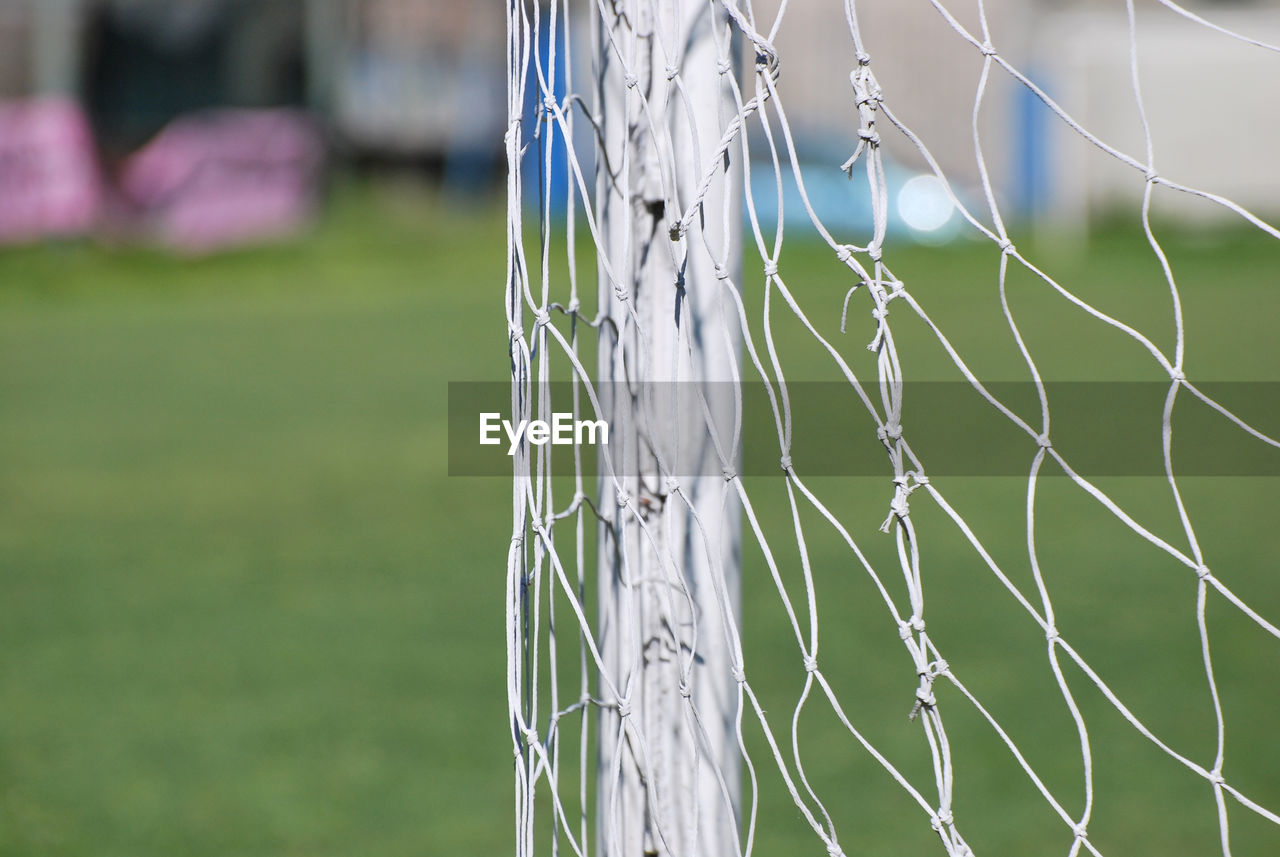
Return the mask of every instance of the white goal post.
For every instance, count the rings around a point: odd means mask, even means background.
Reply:
[[[1252,683],[1280,680],[1280,629],[1248,568],[1218,566],[1175,466],[1176,408],[1202,407],[1227,431],[1272,450],[1278,425],[1245,418],[1188,370],[1187,295],[1162,232],[1161,201],[1186,198],[1227,215],[1258,236],[1280,240],[1263,212],[1158,170],[1160,143],[1146,114],[1139,44],[1145,20],[1157,14],[1280,63],[1278,47],[1166,0],[1111,3],[1128,36],[1123,68],[1141,145],[1134,150],[1097,134],[1005,52],[982,2],[911,2],[975,62],[965,164],[956,168],[898,113],[893,95],[912,81],[878,79],[877,49],[858,14],[868,2],[814,3],[729,0],[508,0],[506,319],[511,363],[510,421],[606,420],[609,443],[566,451],[527,441],[513,447],[513,515],[506,584],[506,626],[517,854],[726,857],[762,853],[763,825],[788,816],[805,834],[793,853],[860,854],[881,791],[902,810],[902,843],[924,833],[948,856],[1001,852],[994,830],[1004,807],[969,803],[963,785],[1012,773],[1045,815],[1043,853],[1127,853],[1099,806],[1121,801],[1104,771],[1113,730],[1135,738],[1156,777],[1184,776],[1201,795],[1224,856],[1237,818],[1250,846],[1280,848],[1280,787],[1255,776],[1225,735],[1262,696],[1239,696],[1212,658],[1212,622],[1262,636]],[[1132,219],[1166,330],[1071,281],[1014,240],[1023,226],[988,154],[992,89],[1000,85],[1032,98],[1043,119],[1133,181]],[[1049,475],[1145,560],[1186,582],[1187,611],[1166,620],[1181,627],[1161,653],[1193,641],[1205,721],[1190,745],[1118,685],[1104,645],[1080,642],[1068,570],[1098,562],[1070,533],[1046,537],[1035,512],[1058,502]],[[1053,351],[1035,336],[1014,288],[1026,290],[1128,348],[1159,397],[1144,443],[1154,452],[1159,493],[1118,494],[1057,442],[1074,410],[1044,368]],[[915,415],[958,421],[913,385],[912,368],[930,361],[1017,439],[1017,498],[996,530],[958,480],[954,492]],[[987,288],[963,299],[993,310],[979,340],[998,340],[1030,403],[1016,403],[978,369],[967,305],[903,274],[896,259],[920,256],[898,162],[910,160],[972,259],[981,251]],[[844,101],[846,136],[816,149],[842,152],[817,172],[799,121],[788,114],[787,61],[778,36],[801,6],[848,42],[826,85]],[[987,613],[925,595],[960,592],[959,573],[1004,605],[1000,619],[1037,638],[1034,658],[958,640],[952,630],[966,623],[979,634]],[[1038,728],[998,697],[1004,671],[1025,670],[1063,742],[1031,745]],[[897,656],[831,650],[858,635],[849,617],[876,615]],[[780,644],[752,644],[744,590],[783,627]],[[848,208],[866,211],[853,225],[821,198],[834,174],[849,186]],[[839,455],[861,442],[877,447],[874,472],[840,470]],[[813,418],[827,408],[858,415],[817,441]],[[766,426],[771,474],[744,451]],[[877,709],[881,672],[910,692]],[[876,475],[874,525],[867,525],[863,475]],[[820,289],[787,267],[822,267]],[[1012,529],[1022,552],[1013,556],[1002,541]],[[808,738],[842,735],[839,749]],[[820,365],[826,387],[805,387]],[[928,624],[949,607],[957,618]]]

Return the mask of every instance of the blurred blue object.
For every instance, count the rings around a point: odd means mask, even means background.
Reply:
[[[870,188],[865,163],[861,158],[849,173],[840,169],[841,158],[829,155],[823,158],[801,159],[799,168],[809,203],[817,217],[840,242],[860,244],[868,243],[874,227]],[[887,237],[929,244],[946,243],[962,233],[963,220],[940,181],[932,174],[916,173],[886,159],[885,166],[888,201]],[[791,165],[783,163],[781,171],[781,200],[773,165],[767,161],[753,161],[750,166],[750,195],[765,241],[769,242],[781,216],[785,228],[806,231],[813,228]],[[750,217],[744,208],[745,222],[750,229]]]
[[[1055,120],[1052,112],[1035,93],[1024,86],[1016,89],[1014,113],[1016,132],[1015,164],[1016,168],[1015,202],[1020,213],[1027,216],[1041,215],[1052,210],[1053,187],[1050,167],[1052,154],[1049,130]],[[1054,89],[1034,66],[1027,70],[1030,79],[1047,93]]]
[[[525,93],[523,141],[526,147],[522,162],[523,194],[528,205],[540,199],[546,215],[560,216],[567,210],[569,173],[567,151],[563,134],[550,113],[545,110],[541,82],[531,74]],[[543,26],[538,33],[538,61],[536,67],[550,89],[557,103],[563,104],[567,89],[565,71],[566,43],[565,27],[557,28],[555,64],[552,68],[550,28]]]

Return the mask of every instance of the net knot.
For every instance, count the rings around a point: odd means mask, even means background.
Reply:
[[[1174,368],[1169,373],[1172,381],[1179,382],[1185,382],[1186,378],[1185,374],[1180,368]]]
[[[817,671],[818,667],[816,657],[810,655],[806,655],[803,660],[803,664],[806,671],[810,673]]]
[[[1201,564],[1196,569],[1197,579],[1204,580],[1211,576],[1211,571],[1208,566]]]
[[[781,469],[785,472],[790,472],[792,468],[792,460],[789,454],[781,456],[780,461]]]
[[[776,275],[778,270],[777,263],[771,259],[764,262],[763,268],[763,272],[766,277],[772,277]]]
[[[1160,181],[1160,177],[1156,171],[1152,168],[1148,168],[1144,174],[1145,181],[1152,184],[1158,184]]]
[[[543,106],[546,113],[552,114],[556,111],[557,105],[556,99],[552,96],[548,95],[543,99]]]
[[[883,321],[887,317],[889,313],[887,308],[879,307],[875,307],[871,313],[872,317],[879,321]]]
[[[1060,635],[1058,630],[1055,626],[1051,625],[1046,628],[1045,634],[1046,640],[1052,645],[1060,640]]]
[[[667,494],[675,494],[679,492],[680,486],[679,480],[674,476],[668,476],[665,481],[665,485]]]
[[[1012,241],[1006,237],[999,242],[999,246],[1003,254],[1007,255],[1012,254],[1016,251],[1016,249]]]
[[[848,263],[852,256],[852,249],[847,245],[841,245],[837,247],[836,252],[837,259],[843,263]]]
[[[536,745],[540,743],[538,734],[536,728],[527,726],[522,729],[522,735],[527,744]]]
[[[575,295],[568,303],[565,308],[568,313],[575,314],[579,312],[581,308],[581,302]]]
[[[745,672],[741,666],[734,666],[731,672],[731,676],[736,683],[741,684],[745,683],[746,679]]]
[[[678,76],[679,72],[678,67],[672,65],[666,67],[665,72],[668,81],[672,81]]]
[[[862,108],[870,105],[879,104],[882,100],[882,95],[878,89],[872,89],[868,88],[859,81],[855,81],[855,107]]]
[[[623,489],[618,489],[616,496],[617,505],[620,507],[627,507],[631,499],[627,492]]]
[[[617,711],[620,718],[625,719],[629,717],[632,711],[630,697],[625,697],[617,701]]]
[[[935,831],[941,832],[944,827],[948,827],[953,825],[954,819],[950,810],[945,808],[940,808],[931,818],[931,825]]]
[[[715,266],[714,271],[716,278],[722,280],[726,280],[730,277],[728,271],[723,264],[717,263]]]
[[[918,669],[918,676],[922,679],[932,683],[941,670],[946,668],[945,662],[934,661],[927,664]]]
[[[550,324],[551,320],[550,314],[546,311],[541,309],[534,313],[535,327],[542,327]]]
[[[905,520],[910,514],[908,499],[914,488],[907,485],[906,477],[895,479],[895,489],[893,498],[890,503],[890,512],[880,527],[880,532],[889,533],[894,519]]]
[[[522,326],[513,321],[508,324],[509,335],[515,342],[524,341],[524,331]]]
[[[870,56],[864,51],[858,51],[856,54],[856,59],[860,66],[866,66],[870,64],[871,60]]]
[[[1225,780],[1220,770],[1216,768],[1209,772],[1209,781],[1216,786],[1220,786],[1225,784]]]
[[[730,60],[726,59],[722,59],[718,64],[717,67],[719,74],[724,75],[729,73],[732,69],[732,64]]]
[[[629,295],[625,286],[621,284],[615,286],[614,291],[615,296],[620,302],[625,303],[629,300]]]
[[[1076,839],[1081,840],[1087,839],[1087,826],[1085,822],[1081,822],[1073,825],[1073,832]]]
[[[896,422],[889,422],[877,429],[877,435],[881,441],[896,440],[902,438],[902,428],[900,424]]]
[[[733,467],[729,466],[722,467],[722,474],[725,481],[730,482],[737,478],[737,472]]]
[[[864,127],[859,129],[858,134],[859,138],[873,146],[877,146],[880,141],[879,134],[872,128]]]
[[[991,57],[997,55],[997,51],[990,41],[986,41],[980,47],[980,51],[985,56]]]
[[[1037,445],[1043,448],[1050,448],[1052,445],[1051,441],[1047,432],[1039,434],[1036,438]]]
[[[624,79],[625,84],[627,88],[635,88],[638,83],[638,78],[633,73],[628,73]]]
[[[867,344],[866,349],[873,353],[878,352],[884,342],[886,327],[882,320],[877,326],[876,332],[871,341]]]
[[[936,705],[936,699],[931,690],[932,681],[927,681],[924,685],[917,689],[916,694],[916,702],[911,719],[918,714],[921,709],[933,709]]]
[[[758,73],[768,72],[775,82],[778,78],[777,73],[779,59],[775,48],[763,40],[755,41],[756,52],[755,65]]]
[[[827,844],[827,852],[830,857],[845,857],[845,854],[839,844],[833,840]]]
[[[687,681],[681,679],[678,686],[678,691],[683,698],[687,699],[691,698],[692,692],[691,688]]]
[[[876,244],[873,244],[867,247],[867,252],[870,258],[874,262],[879,262],[882,257],[882,251],[880,245]]]

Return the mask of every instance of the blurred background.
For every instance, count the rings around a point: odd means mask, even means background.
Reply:
[[[500,3],[422,0],[0,0],[0,855],[493,854],[511,850],[512,826],[501,597],[510,505],[506,480],[446,477],[446,383],[506,378],[503,168],[505,11]],[[1094,155],[1032,98],[997,75],[982,110],[982,136],[997,195],[1065,275],[1141,318],[1164,288],[1134,215],[1143,177]],[[1255,108],[1279,81],[1275,59],[1142,3],[1142,61],[1160,171],[1274,212],[1280,184],[1270,144],[1280,133],[1280,113]],[[1143,139],[1128,83],[1124,4],[988,1],[995,44],[1099,136],[1138,153]],[[926,4],[859,3],[884,95],[927,142],[966,201],[978,193],[970,120],[980,60]],[[1189,313],[1219,350],[1190,358],[1219,380],[1271,379],[1276,365],[1245,347],[1273,335],[1274,250],[1223,223],[1213,207],[1168,196],[1156,205],[1188,271]],[[867,227],[863,197],[837,168],[857,127],[846,76],[854,63],[845,30],[825,24],[817,4],[793,4],[777,40],[784,61],[782,85],[822,217],[850,233]],[[958,218],[907,147],[895,145],[891,179],[903,279],[948,284],[939,313],[977,331],[1001,322],[990,289],[999,254],[959,239]],[[1064,332],[1059,305],[1030,301],[1070,372],[1105,373],[1133,356],[1122,343],[1081,350]],[[1277,557],[1258,520],[1202,501],[1230,555],[1247,564]],[[1235,29],[1280,42],[1275,2],[1201,3],[1194,8]],[[788,232],[797,294],[808,289],[837,320],[824,253]],[[1271,482],[1254,480],[1237,508],[1266,508]],[[972,318],[966,288],[984,289],[991,319]],[[868,853],[892,853],[894,839],[867,831]],[[1239,584],[1268,608],[1262,576]],[[764,627],[768,589],[746,606]],[[1239,684],[1276,698],[1243,669]],[[1254,307],[1228,324],[1223,305]],[[771,845],[789,848],[784,817]],[[1170,823],[1172,848],[1191,836]],[[1258,765],[1275,762],[1263,736]],[[766,674],[770,637],[757,642]]]

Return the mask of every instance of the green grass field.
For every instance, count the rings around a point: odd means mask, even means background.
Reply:
[[[446,477],[446,383],[506,377],[502,217],[496,205],[459,211],[425,197],[342,185],[315,233],[293,243],[197,260],[74,244],[3,251],[0,264],[0,855],[143,857],[166,855],[489,855],[512,851],[511,741],[506,718],[502,600],[511,497],[504,479]],[[1162,736],[1195,759],[1211,763],[1215,734],[1194,623],[1195,578],[1139,541],[1059,479],[1042,488],[1042,562],[1056,585],[1060,626]],[[1075,732],[1046,669],[1043,636],[984,575],[936,508],[914,503],[929,572],[930,628],[1074,812],[1082,802]],[[1091,728],[1098,781],[1095,833],[1105,854],[1202,855],[1218,849],[1212,790],[1141,740],[1072,673]],[[1233,232],[1216,240],[1170,239],[1188,314],[1189,375],[1220,380],[1276,380],[1277,247]],[[875,741],[917,775],[928,760],[917,728],[905,720],[915,686],[895,631],[833,540],[814,537],[815,566],[824,606],[823,666]],[[1208,612],[1227,723],[1227,776],[1265,806],[1280,807],[1277,642],[1216,599]],[[958,763],[957,816],[982,854],[1066,854],[1071,838],[973,715],[958,704],[947,711]],[[938,854],[926,821],[817,706],[802,723],[815,786],[831,800],[850,855]],[[1187,502],[1213,569],[1266,617],[1280,618],[1275,479],[1188,479]],[[1014,352],[1001,336],[991,247],[902,250],[899,270],[987,377],[1000,377]],[[1139,232],[1120,228],[1074,253],[1045,248],[1047,264],[1091,300],[1172,340],[1166,293]],[[1070,311],[1020,275],[1010,290],[1048,378],[1158,378],[1136,347]],[[804,673],[759,558],[749,554],[745,575],[749,670],[784,732]],[[948,488],[1019,584],[1031,591],[1022,538],[1023,479],[958,479]],[[764,811],[756,854],[823,854],[761,759]],[[876,533],[891,494],[884,479],[824,480],[877,560],[892,560],[892,540]],[[843,288],[830,288],[826,258],[793,241],[781,263],[826,329],[837,327]],[[1174,511],[1153,480],[1111,478],[1103,485],[1171,541],[1179,537]],[[1276,854],[1280,831],[1232,804],[1235,855]],[[904,315],[899,347],[915,349],[914,377],[945,377],[945,359]],[[800,377],[826,377],[802,337],[780,323]],[[779,514],[781,481],[760,480],[760,503]],[[870,334],[865,326],[848,346],[856,354]]]

